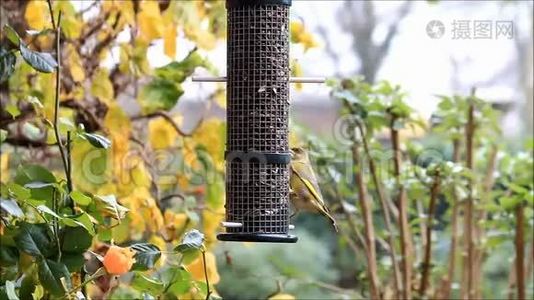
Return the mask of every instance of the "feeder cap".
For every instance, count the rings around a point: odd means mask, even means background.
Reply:
[[[266,5],[278,5],[291,6],[291,4],[292,0],[226,0],[226,7],[228,8],[243,7],[248,7]]]

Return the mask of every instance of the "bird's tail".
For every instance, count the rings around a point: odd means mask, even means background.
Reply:
[[[336,232],[338,232],[338,229],[337,224],[335,220],[330,213],[327,207],[323,207],[321,210],[321,213],[329,219]]]
[[[338,229],[337,224],[335,220],[334,218],[333,220],[333,217],[329,215],[330,216],[328,216],[331,222],[333,227],[334,227],[335,231],[338,232]]]

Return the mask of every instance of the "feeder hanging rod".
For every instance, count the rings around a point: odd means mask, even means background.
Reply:
[[[292,83],[323,83],[325,82],[325,78],[323,77],[290,77],[289,82]],[[223,77],[207,77],[193,76],[192,79],[193,82],[226,82],[228,78],[221,76]]]

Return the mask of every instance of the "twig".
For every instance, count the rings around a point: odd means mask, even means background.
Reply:
[[[441,289],[436,297],[436,298],[441,299],[450,299],[451,287],[451,283],[454,278],[456,263],[456,252],[458,237],[458,224],[459,206],[458,195],[455,189],[453,188],[451,197],[452,202],[451,223],[451,240],[449,252],[447,274],[441,281]],[[460,160],[461,149],[461,144],[460,139],[453,139],[453,152],[452,161],[456,163]]]
[[[201,250],[203,262],[204,271],[205,279],[206,284],[207,288],[206,298],[204,299],[208,300],[210,297],[211,293],[209,281],[207,270],[207,266],[205,254],[205,249]]]
[[[430,196],[430,200],[428,212],[428,216],[426,230],[426,240],[422,270],[422,276],[420,288],[419,293],[422,298],[425,298],[425,294],[429,279],[431,258],[432,250],[432,228],[433,219],[436,203],[440,188],[440,176],[439,171],[434,178],[434,181],[431,187]]]
[[[61,245],[59,237],[59,224],[58,220],[55,218],[53,219],[54,237],[57,245],[58,255],[57,262],[60,262],[62,257]],[[57,195],[58,193],[55,187],[53,190],[52,198],[53,210],[56,215],[59,211],[59,208]]]
[[[76,292],[77,291],[81,289],[83,290],[87,284],[88,284],[95,279],[102,276],[106,274],[106,273],[103,267],[101,267],[79,285],[73,288],[64,296],[60,299],[70,299],[70,296]]]
[[[63,164],[65,175],[68,181],[69,173],[68,164],[63,144],[60,135],[58,126],[59,106],[59,101],[61,85],[61,47],[60,43],[61,39],[61,17],[62,13],[60,10],[58,16],[58,21],[57,26],[54,22],[53,12],[51,4],[51,0],[48,0],[48,4],[53,25],[56,32],[56,58],[57,62],[56,77],[55,104],[54,110],[53,125],[54,132],[57,142]]]
[[[514,243],[516,252],[515,266],[517,295],[517,299],[526,299],[525,288],[525,247],[524,234],[525,236],[524,227],[524,205],[525,204],[521,203],[516,206],[515,213],[516,220],[515,239]]]
[[[52,5],[51,0],[47,0],[47,2],[51,19],[51,22],[54,30],[56,30],[56,28],[60,26],[59,21],[58,19],[58,23],[56,27],[56,25],[54,17]]]
[[[182,194],[171,194],[166,196],[165,196],[160,199],[160,202],[165,202],[163,201],[169,200],[173,198],[179,198],[183,201],[185,200],[185,196]]]
[[[404,299],[411,299],[411,285],[412,263],[412,247],[408,219],[408,206],[407,197],[404,185],[400,182],[401,166],[401,154],[398,130],[393,127],[396,120],[396,116],[392,116],[390,124],[390,132],[394,155],[394,174],[397,188],[399,189],[397,203],[399,211],[400,242],[402,258],[402,282],[404,283],[404,287],[402,297]]]
[[[94,0],[90,5],[84,8],[77,12],[78,17],[79,16],[83,16],[83,14],[84,14],[90,10],[100,2],[98,0]]]
[[[386,199],[386,194],[383,188],[382,182],[378,178],[375,162],[373,158],[370,153],[368,142],[361,123],[359,121],[357,125],[359,129],[363,144],[364,151],[367,156],[372,179],[375,187],[378,193],[378,197],[380,202],[383,213],[385,225],[388,235],[387,239],[389,246],[389,252],[391,257],[393,268],[394,276],[395,292],[396,296],[402,289],[399,267],[395,249],[395,245],[393,229],[391,221],[390,212],[387,203],[390,199]]]
[[[72,168],[71,149],[71,131],[67,131],[67,139],[66,143],[67,157],[67,166],[68,164],[67,173],[67,187],[69,195],[73,190],[72,175]]]
[[[151,113],[144,115],[134,116],[130,119],[134,120],[149,119],[160,117],[164,118],[166,121],[170,123],[179,135],[184,136],[190,136],[193,134],[194,130],[189,133],[185,133],[172,118],[169,114],[163,111],[158,111],[156,112]],[[199,123],[199,124],[203,121],[200,121]]]
[[[473,212],[474,208],[473,191],[473,180],[469,178],[468,181],[468,193],[466,201],[466,210],[464,220],[464,241],[467,246],[467,255],[464,256],[463,267],[464,265],[466,280],[462,282],[463,290],[462,298],[467,298],[471,299],[474,298],[475,289],[474,284],[474,253],[475,241],[473,240],[474,236],[474,222],[473,218],[474,216]],[[475,127],[474,112],[474,103],[470,101],[467,114],[467,123],[465,127],[466,151],[466,167],[471,170],[473,169],[473,152]],[[475,90],[473,88],[471,95],[473,98]]]
[[[352,294],[356,293],[354,291],[338,287],[334,285],[319,281],[313,280],[311,280],[307,282],[310,284],[316,285],[316,286],[333,292],[344,295]]]
[[[367,245],[367,249],[366,253],[368,268],[368,272],[370,283],[370,291],[372,299],[380,299],[378,269],[376,263],[376,256],[375,235],[372,217],[372,214],[367,195],[366,188],[362,172],[362,168],[358,145],[355,141],[352,147],[352,154],[354,166],[353,167],[353,174],[358,190],[358,196],[359,200],[358,202],[362,212],[365,232],[365,241]]]
[[[492,144],[489,151],[486,170],[482,186],[483,191],[482,194],[484,203],[490,203],[492,200],[491,192],[495,181],[494,173],[497,161],[498,148],[496,144]],[[477,247],[474,252],[475,260],[475,269],[478,271],[475,273],[474,284],[476,288],[476,298],[482,298],[482,264],[486,253],[483,247]],[[485,239],[485,233],[482,227],[476,223],[474,229],[474,235],[476,242]],[[475,220],[485,220],[487,217],[487,211],[482,208],[475,209]]]

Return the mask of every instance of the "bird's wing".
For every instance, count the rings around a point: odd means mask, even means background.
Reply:
[[[321,192],[317,183],[317,181],[314,175],[313,170],[311,167],[303,163],[301,163],[304,168],[308,168],[307,173],[308,174],[310,174],[311,178],[309,179],[305,178],[293,165],[292,169],[305,185],[306,187],[316,200],[324,207],[325,205],[324,201],[322,197]]]

